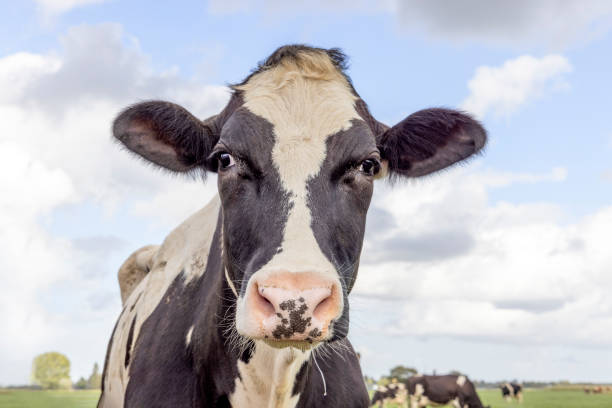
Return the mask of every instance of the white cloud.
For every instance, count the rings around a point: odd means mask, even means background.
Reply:
[[[612,301],[607,294],[612,278],[608,272],[612,267],[612,256],[606,248],[606,232],[612,228],[612,207],[602,208],[593,214],[568,224],[563,209],[552,203],[527,203],[489,202],[489,190],[512,183],[563,182],[566,171],[557,169],[545,174],[498,174],[474,168],[470,170],[459,168],[424,181],[378,191],[373,206],[393,217],[396,227],[387,227],[386,232],[366,241],[360,275],[355,287],[355,295],[393,299],[401,310],[399,323],[379,328],[393,334],[424,337],[436,336],[550,345],[567,344],[597,346],[612,343]],[[411,238],[404,242],[406,250],[403,257],[386,251],[385,244],[393,239],[402,239],[408,230]],[[474,241],[469,246],[449,257],[446,247],[458,239]],[[419,254],[413,254],[407,246],[416,243],[429,246],[420,250],[430,254],[425,259]],[[417,243],[420,236],[435,236],[437,241]],[[374,257],[375,263],[369,262],[368,257]]]
[[[262,12],[268,16],[274,16],[292,14],[304,15],[320,13],[358,13],[377,14],[386,13],[394,16],[401,28],[413,32],[424,32],[433,37],[455,42],[465,41],[525,48],[544,47],[558,50],[577,43],[587,41],[604,33],[612,27],[612,3],[605,0],[590,1],[587,8],[580,0],[542,0],[538,1],[518,0],[511,2],[493,2],[485,0],[467,0],[459,2],[450,2],[443,0],[398,0],[370,1],[366,0],[300,1],[289,2],[276,0],[210,0],[208,4],[208,12],[215,14],[226,14],[250,12]]]
[[[505,62],[499,67],[482,66],[477,68],[475,75],[467,84],[471,94],[462,102],[462,108],[481,118],[490,112],[499,115],[509,115],[530,101],[539,97],[548,92],[557,91],[568,87],[564,79],[564,75],[572,71],[572,66],[566,58],[560,55],[551,55],[540,58],[525,55]]]
[[[0,355],[3,361],[8,357],[20,356],[29,351],[42,339],[47,338],[54,331],[50,324],[47,313],[36,300],[38,290],[68,277],[71,271],[65,266],[70,264],[70,244],[65,240],[52,238],[37,222],[40,217],[48,213],[61,204],[74,203],[79,197],[69,177],[62,169],[49,167],[16,144],[0,140],[0,188],[2,192],[0,199],[0,277],[2,284],[2,296],[0,296],[0,314],[3,324],[3,334],[0,338]]]
[[[401,24],[408,29],[416,29],[423,30],[434,36],[454,41],[469,40],[483,43],[502,44],[525,47],[544,46],[558,49],[579,41],[586,40],[608,30],[612,24],[612,3],[605,0],[590,1],[586,7],[584,2],[577,0],[542,0],[538,1],[520,0],[509,2],[493,2],[485,0],[470,0],[458,2],[449,2],[442,0],[421,1],[417,0],[395,0],[395,10]]]
[[[35,0],[44,16],[49,16],[58,15],[69,11],[77,7],[79,7],[103,2],[107,0]]]
[[[563,182],[567,177],[568,170],[563,167],[556,167],[545,173],[540,174],[509,172],[486,172],[479,175],[480,178],[484,185],[492,187],[501,187],[510,185],[516,183],[526,183],[531,184],[549,181],[550,182]]]
[[[276,15],[284,13],[299,13],[304,14],[320,12],[327,12],[346,13],[347,11],[356,12],[367,12],[390,11],[394,8],[394,0],[382,0],[375,2],[367,0],[300,0],[289,2],[278,0],[210,0],[208,3],[208,11],[213,14],[228,14],[260,11],[272,15]]]
[[[166,72],[157,72],[150,67],[147,56],[140,49],[136,40],[125,35],[118,24],[72,27],[62,38],[62,48],[48,53],[17,53],[0,58],[0,162],[0,278],[3,287],[0,299],[0,319],[4,323],[0,340],[0,360],[9,363],[0,365],[0,383],[27,382],[31,360],[35,354],[56,347],[70,352],[74,365],[73,375],[86,375],[91,368],[91,343],[103,355],[105,344],[117,312],[119,301],[115,278],[116,266],[111,268],[108,259],[116,251],[130,251],[109,243],[121,241],[116,237],[100,237],[96,230],[76,241],[60,237],[48,231],[46,222],[58,209],[70,205],[102,206],[111,213],[120,205],[131,213],[168,228],[173,227],[204,204],[212,192],[196,180],[187,180],[156,171],[122,151],[110,138],[110,125],[116,113],[127,105],[145,99],[167,99],[182,104],[202,118],[218,113],[229,97],[226,87],[206,84],[182,77],[174,67]],[[76,329],[83,335],[73,336]],[[80,325],[89,327],[84,332]]]

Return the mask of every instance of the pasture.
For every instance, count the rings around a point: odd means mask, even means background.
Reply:
[[[507,403],[502,399],[501,394],[497,389],[482,389],[478,391],[484,404],[489,405],[493,408],[509,408],[513,407],[528,408],[605,408],[612,407],[612,394],[585,395],[581,390],[554,390],[548,389],[526,390],[524,404]],[[0,390],[0,408],[95,408],[100,391],[87,390],[83,391],[42,391],[20,390]],[[389,404],[386,408],[397,408],[393,405]]]
[[[484,405],[491,405],[492,408],[496,408],[516,406],[523,408],[595,408],[612,407],[612,394],[607,394],[587,395],[581,390],[530,389],[524,391],[524,402],[519,405],[515,403],[506,403],[503,399],[499,390],[495,389],[488,389],[486,390],[479,390],[478,392]]]
[[[48,391],[3,389],[5,390],[0,390],[0,408],[95,408],[100,392],[99,390],[92,390],[66,391],[60,390]]]
[[[565,390],[543,389],[526,389],[523,403],[519,405],[516,402],[508,403],[503,399],[499,390],[495,389],[479,389],[478,393],[484,405],[489,405],[493,408],[511,408],[515,407],[524,408],[607,408],[612,407],[612,394],[605,394],[587,395],[581,390]],[[398,408],[398,406],[389,403],[385,408]]]

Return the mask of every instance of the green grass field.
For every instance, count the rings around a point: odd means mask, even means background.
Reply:
[[[64,391],[41,391],[19,390],[0,390],[0,408],[94,408],[98,400],[100,392],[96,390]]]
[[[501,391],[496,389],[488,390],[478,390],[478,392],[484,405],[489,405],[493,408],[612,408],[612,394],[607,394],[587,395],[581,390],[554,390],[548,389],[530,390],[526,390],[523,403],[519,405],[517,402],[508,403],[502,398]],[[385,408],[398,408],[398,406],[389,403]]]
[[[480,390],[479,393],[484,404],[490,405],[494,408],[510,408],[514,407],[521,408],[612,408],[612,394],[587,395],[580,391],[564,390],[560,391],[554,390],[526,390],[523,404],[507,403],[501,398],[501,393],[497,390]],[[39,391],[17,390],[0,390],[0,408],[94,408],[98,399],[99,391]],[[390,405],[386,408],[395,408]]]
[[[524,393],[524,400],[519,408],[612,408],[612,394],[605,394],[587,395],[581,390],[556,390],[552,389],[534,390],[527,389]],[[510,404],[503,401],[500,390],[480,390],[479,394],[484,405],[491,405],[492,408],[502,408],[519,407],[517,403]]]

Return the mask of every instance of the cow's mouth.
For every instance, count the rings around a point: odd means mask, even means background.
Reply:
[[[264,339],[263,341],[268,345],[272,347],[281,349],[282,348],[286,348],[290,347],[295,348],[301,351],[305,351],[313,349],[317,347],[322,341],[316,341],[294,340],[282,340]]]

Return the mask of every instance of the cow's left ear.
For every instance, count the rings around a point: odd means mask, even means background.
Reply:
[[[394,126],[384,131],[378,138],[378,146],[383,160],[388,162],[389,173],[409,177],[417,177],[429,174],[447,167],[467,158],[482,149],[486,142],[486,132],[480,123],[465,113],[453,110],[438,108],[432,108],[419,111],[412,114]]]

